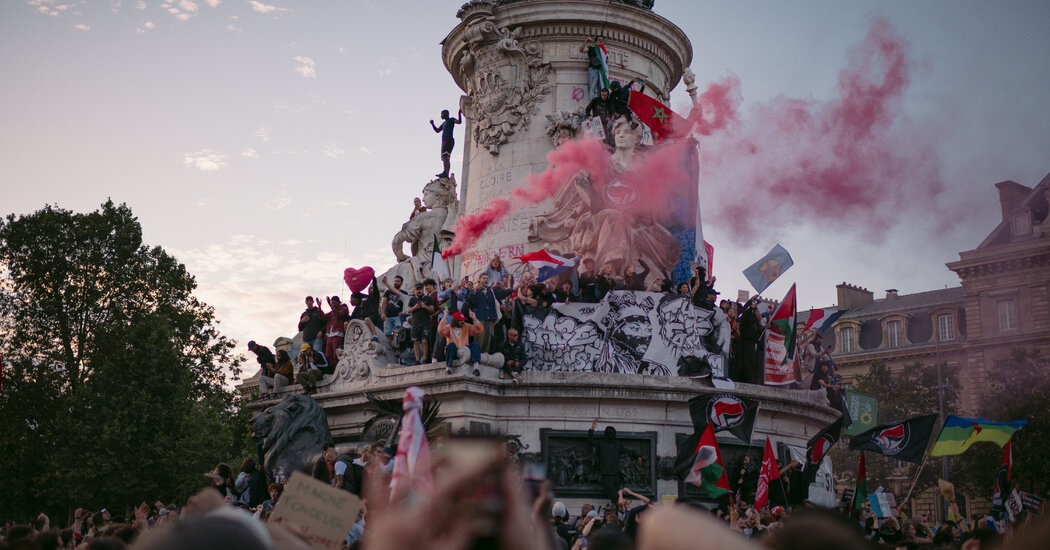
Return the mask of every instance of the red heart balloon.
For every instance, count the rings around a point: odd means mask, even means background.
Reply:
[[[349,267],[344,270],[344,281],[352,292],[362,292],[370,285],[374,276],[374,270],[369,265],[359,269]]]

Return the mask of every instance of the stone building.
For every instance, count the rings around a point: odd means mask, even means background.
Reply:
[[[959,276],[962,286],[903,295],[890,288],[883,299],[875,299],[872,291],[844,283],[837,286],[839,308],[848,310],[825,336],[825,344],[836,345],[836,362],[846,383],[865,373],[872,360],[884,360],[894,371],[916,362],[932,364],[939,360],[950,366],[960,366],[960,406],[966,414],[977,414],[985,400],[995,396],[997,374],[1009,370],[1011,349],[1036,347],[1050,353],[1050,218],[1048,214],[1050,174],[1032,189],[1009,180],[997,184],[1002,220],[975,249],[961,252],[959,261],[947,263],[947,267]]]

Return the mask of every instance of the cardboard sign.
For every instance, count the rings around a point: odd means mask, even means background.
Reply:
[[[301,472],[294,472],[285,486],[285,489],[271,515],[270,522],[281,526],[299,535],[314,548],[320,550],[338,550],[342,548],[351,525],[356,521],[362,503],[358,497],[346,491],[332,487]]]
[[[1014,489],[1009,496],[1005,503],[1008,516],[1011,522],[1014,522],[1020,515],[1023,509],[1023,502],[1020,495],[1016,489]]]
[[[596,117],[592,117],[582,121],[581,126],[584,136],[595,139],[601,140],[605,140],[606,136],[605,131],[600,118]]]
[[[748,290],[742,290],[738,289],[737,298],[737,302],[744,304],[751,298]]]

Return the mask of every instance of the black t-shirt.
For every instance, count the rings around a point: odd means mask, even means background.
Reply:
[[[387,318],[392,318],[401,315],[403,308],[403,300],[406,295],[403,291],[388,290],[384,292],[384,296],[387,300],[385,308],[385,314]]]
[[[265,346],[256,345],[253,351],[254,351],[257,356],[257,360],[260,365],[270,364],[275,366],[276,361],[272,352]]]
[[[316,307],[307,308],[302,315],[308,316],[306,320],[301,320],[299,324],[299,330],[303,332],[304,341],[311,341],[315,339],[318,333],[324,330],[324,324],[320,317],[320,309]]]
[[[411,316],[411,321],[414,326],[429,326],[431,313],[421,306],[420,308],[412,311]],[[410,300],[408,305],[411,307],[418,303],[421,303],[427,306],[435,306],[434,301],[427,295],[417,297],[413,296]]]

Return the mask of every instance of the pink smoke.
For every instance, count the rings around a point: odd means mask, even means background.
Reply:
[[[926,213],[943,189],[939,164],[931,143],[908,119],[898,103],[908,83],[909,64],[904,43],[885,20],[876,18],[864,40],[849,53],[847,68],[839,75],[839,96],[827,102],[780,97],[754,107],[746,121],[737,124],[729,112],[721,119],[731,124],[721,132],[699,130],[712,135],[701,142],[701,199],[705,220],[721,226],[731,238],[742,244],[754,240],[762,230],[770,231],[805,220],[851,229],[878,238],[882,231],[919,207]],[[729,89],[708,90],[717,97],[735,97],[738,83],[730,82]]]
[[[460,215],[453,229],[455,233],[454,241],[446,249],[442,250],[442,257],[446,258],[461,254],[468,248],[473,245],[485,230],[491,225],[502,219],[511,209],[511,203],[506,199],[497,197],[490,200],[486,207],[477,213]]]

